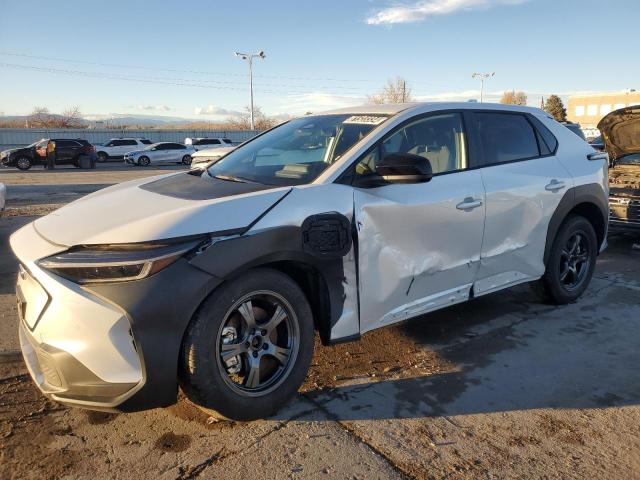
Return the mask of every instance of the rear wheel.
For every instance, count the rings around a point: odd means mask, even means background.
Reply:
[[[183,390],[194,403],[207,411],[212,410],[219,416],[235,420],[253,420],[266,417],[274,413],[294,395],[304,380],[313,353],[314,333],[312,314],[305,295],[293,280],[280,272],[268,269],[256,269],[224,285],[212,293],[195,314],[187,330],[182,346],[180,379]]]
[[[597,238],[593,226],[586,218],[579,216],[570,216],[562,225],[553,243],[548,259],[544,276],[534,285],[534,289],[543,299],[556,304],[566,304],[574,301],[581,296],[588,286],[593,275],[598,251]]]
[[[107,153],[103,152],[98,152],[97,155],[97,161],[102,163],[107,161],[108,159],[109,158]]]
[[[182,164],[185,165],[190,165],[192,161],[192,159],[190,155],[184,155],[182,158]]]
[[[30,169],[32,165],[32,160],[28,157],[26,156],[22,156],[16,159],[16,167],[21,170],[26,170]]]
[[[140,166],[146,166],[150,165],[150,158],[146,156],[142,156],[138,159],[137,164]]]

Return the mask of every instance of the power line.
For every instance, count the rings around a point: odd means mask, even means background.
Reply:
[[[186,73],[199,75],[233,77],[242,77],[246,78],[249,75],[242,73],[206,71],[170,68],[154,67],[138,65],[98,62],[65,58],[26,54],[14,52],[0,51],[1,55],[51,61],[81,64],[115,68],[137,69],[151,71],[163,71],[177,73]],[[377,80],[373,79],[341,78],[332,78],[310,77],[273,75],[255,75],[256,78],[265,78],[285,80],[304,81],[322,81],[348,83],[381,83]],[[461,86],[441,84],[417,80],[408,83],[418,86],[419,85],[446,89],[463,88]],[[336,85],[318,87],[325,88],[359,91],[360,93],[361,89],[357,87],[343,87]],[[265,83],[262,85],[306,88],[308,91],[311,87],[299,85],[273,84]],[[207,80],[198,80],[198,82],[204,82]],[[187,81],[193,81],[193,79],[188,79]]]
[[[50,67],[41,67],[32,65],[28,65],[0,62],[0,68],[7,68],[65,75],[68,76],[92,78],[155,84],[159,84],[231,91],[245,91],[242,88],[234,87],[235,82],[231,82],[204,80],[203,81],[178,78],[140,76],[109,73],[103,72],[90,72],[77,70],[61,69]],[[289,86],[284,84],[274,85],[279,86],[284,90],[265,89],[261,89],[262,93],[280,94],[287,93],[309,93],[310,89],[303,86]],[[362,91],[353,88],[353,93]]]

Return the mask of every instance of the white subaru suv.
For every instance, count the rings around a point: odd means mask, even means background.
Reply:
[[[252,139],[206,169],[130,181],[95,192],[21,228],[9,240],[21,266],[17,283],[21,346],[31,375],[44,394],[61,403],[104,410],[133,411],[174,404],[179,385],[193,402],[230,419],[248,420],[271,415],[295,393],[304,379],[313,353],[315,330],[325,344],[356,340],[366,332],[529,281],[546,300],[560,305],[577,300],[590,283],[598,253],[604,248],[608,225],[607,158],[539,109],[501,105],[464,103],[373,105],[306,116],[283,124]]]
[[[133,151],[143,149],[152,144],[150,140],[142,138],[113,138],[103,144],[99,145],[95,145],[97,158],[98,162],[104,162],[111,158],[123,158],[126,153]]]

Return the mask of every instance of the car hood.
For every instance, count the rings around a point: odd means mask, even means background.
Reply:
[[[46,216],[35,221],[34,225],[39,234],[49,241],[63,246],[128,243],[136,243],[208,233],[224,235],[239,232],[246,229],[262,214],[290,192],[291,187],[277,187],[228,181],[211,178],[206,173],[201,176],[188,173],[179,173],[131,181],[105,188],[71,203]]]
[[[626,155],[640,152],[640,105],[620,109],[612,112],[607,115],[598,123],[597,127],[602,133],[606,149],[612,159],[616,159]]]
[[[8,156],[8,155],[17,151],[21,149],[17,148],[11,148],[13,149],[8,149],[1,151],[0,150],[0,155],[4,156]]]

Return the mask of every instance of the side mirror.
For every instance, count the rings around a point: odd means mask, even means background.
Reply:
[[[427,182],[431,180],[433,176],[432,168],[429,160],[421,156],[407,153],[394,153],[385,156],[382,161],[376,167],[376,173],[385,181],[389,183],[402,183],[406,184]]]

